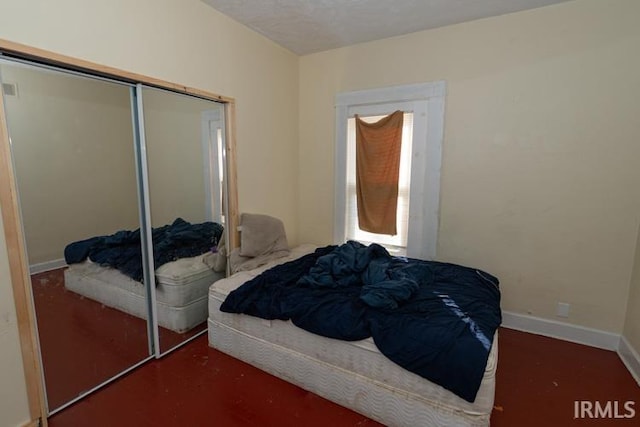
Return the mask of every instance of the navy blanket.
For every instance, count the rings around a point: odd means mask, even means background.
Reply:
[[[99,236],[69,244],[65,249],[64,253],[67,264],[83,262],[87,258],[100,265],[113,267],[137,281],[142,281],[143,275],[140,234],[140,229],[132,231],[124,230],[108,236]],[[197,256],[208,251],[219,242],[223,229],[220,224],[209,222],[198,224],[192,224],[178,217],[172,224],[152,229],[153,253],[155,269],[164,264],[181,258]]]
[[[497,278],[483,271],[452,264],[393,257],[381,246],[374,244],[367,247],[354,241],[342,245],[317,249],[314,253],[266,271],[229,294],[221,307],[221,311],[247,314],[267,319],[291,320],[295,325],[313,333],[333,338],[352,341],[372,337],[380,352],[399,365],[451,391],[469,402],[474,401],[482,379],[495,332],[501,322],[500,295]]]

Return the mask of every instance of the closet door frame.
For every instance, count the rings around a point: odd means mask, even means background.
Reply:
[[[47,426],[47,411],[36,325],[35,312],[30,286],[31,282],[26,254],[25,243],[17,196],[17,186],[15,181],[2,91],[0,91],[0,206],[8,256],[9,266],[27,393],[30,419],[29,426]],[[105,77],[137,85],[142,84],[218,102],[224,105],[225,134],[226,138],[226,167],[227,219],[226,229],[228,241],[229,251],[239,245],[239,234],[237,230],[239,218],[238,210],[235,125],[235,99],[206,91],[78,59],[6,40],[0,38],[0,56],[23,59],[43,64],[81,72],[100,77]]]

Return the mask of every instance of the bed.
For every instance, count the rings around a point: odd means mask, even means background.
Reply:
[[[186,332],[207,320],[207,294],[210,284],[226,276],[223,272],[214,271],[202,260],[221,237],[222,227],[214,223],[191,224],[178,218],[174,223],[154,230],[154,257],[157,267],[155,271],[157,315],[159,325],[178,333]],[[147,318],[147,301],[145,287],[141,282],[143,273],[140,252],[140,237],[137,231],[121,231],[113,235],[95,237],[68,245],[65,251],[65,257],[69,266],[65,271],[65,287],[71,291],[111,307],[140,318]]]
[[[202,262],[203,254],[195,257],[183,258],[163,265],[156,270],[156,296],[158,325],[178,333],[186,332],[207,320],[207,291],[211,284],[224,277],[224,273],[216,273]],[[104,267],[89,260],[71,266],[65,270],[65,287],[69,290],[108,306],[140,318],[147,318],[147,305],[144,286],[139,282],[110,267]]]
[[[493,407],[498,350],[497,331],[493,337],[480,383],[473,401],[465,400],[447,389],[403,368],[383,355],[371,338],[355,341],[345,341],[322,336],[308,332],[296,326],[289,320],[265,319],[243,314],[224,312],[220,309],[229,294],[271,268],[314,252],[316,246],[302,245],[292,250],[290,255],[253,270],[238,273],[214,283],[209,289],[209,308],[208,331],[209,345],[274,375],[389,426],[488,426]]]

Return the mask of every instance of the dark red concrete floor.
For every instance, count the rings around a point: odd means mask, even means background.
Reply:
[[[615,352],[603,350],[559,340],[507,329],[501,327],[499,342],[499,358],[494,409],[490,425],[499,427],[580,426],[640,426],[640,388]],[[636,414],[633,419],[574,419],[574,404],[575,400],[635,402]]]
[[[380,426],[375,422],[208,347],[205,335],[161,360],[148,363],[121,379],[50,418],[51,427],[82,426],[206,426],[238,427],[337,426]],[[495,406],[491,420],[492,427],[565,426],[640,426],[640,389],[620,360],[616,353],[502,328],[500,334]],[[50,340],[49,345],[53,350],[62,344],[101,363],[75,363],[72,358],[56,356],[62,363],[47,373],[45,357],[45,375],[56,375],[63,388],[81,381],[86,372],[94,370],[106,376],[108,366],[120,366],[124,359],[136,360],[131,355],[142,357],[141,349],[147,348],[145,331],[134,325],[138,319],[104,307],[99,304],[92,308],[87,299],[68,305],[54,304],[56,298],[74,299],[80,297],[63,289],[58,279],[58,293],[38,295],[37,280],[33,283],[37,306],[48,305],[48,315],[39,319],[41,339]],[[624,402],[634,401],[635,417],[631,419],[574,419],[574,404],[576,400],[607,402],[617,400],[621,409]],[[126,341],[114,332],[125,330],[132,341]],[[92,318],[102,319],[107,316],[108,321],[93,323]],[[56,333],[46,338],[47,328]],[[111,325],[106,331],[97,329]]]
[[[34,300],[49,407],[55,409],[79,395],[148,357],[149,356],[146,321],[111,308],[67,290],[64,286],[64,268],[31,276]],[[163,351],[173,347],[196,333],[197,328],[182,335],[160,327],[160,340]],[[199,329],[206,329],[206,322]]]
[[[380,426],[376,422],[332,403],[208,347],[206,337],[201,337],[165,358],[145,365],[129,375],[50,419],[51,427],[82,426],[220,426],[224,427],[351,426]],[[492,427],[563,426],[640,426],[640,407],[635,406],[638,413],[634,419],[603,420],[573,419],[574,400],[625,401],[640,402],[640,389],[615,353],[501,328],[496,400],[491,422]]]
[[[97,426],[275,426],[281,427],[376,426],[380,424],[283,381],[207,346],[207,337],[203,336],[161,360],[151,362],[110,386],[52,417],[49,425],[53,427],[90,425]]]

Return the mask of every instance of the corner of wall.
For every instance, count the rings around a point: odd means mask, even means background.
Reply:
[[[640,356],[637,351],[633,348],[623,334],[620,341],[617,352],[623,362],[627,368],[640,387]]]
[[[629,290],[625,312],[626,314],[625,322],[618,350],[619,355],[640,386],[640,227],[637,234],[637,240],[635,250],[633,268],[631,275]]]

